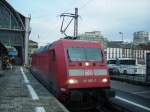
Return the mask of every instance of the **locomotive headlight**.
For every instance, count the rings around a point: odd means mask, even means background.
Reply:
[[[70,84],[74,84],[78,83],[78,80],[74,79],[69,79],[68,82]]]
[[[90,64],[87,62],[85,62],[85,66],[89,66]]]
[[[107,78],[103,78],[102,81],[103,83],[107,83],[108,81],[108,79]]]

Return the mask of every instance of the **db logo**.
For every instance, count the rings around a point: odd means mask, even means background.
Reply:
[[[89,75],[93,75],[93,74],[92,70],[85,70],[85,74],[86,76]]]

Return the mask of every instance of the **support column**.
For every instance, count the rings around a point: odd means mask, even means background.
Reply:
[[[29,63],[28,53],[29,49],[29,42],[30,28],[30,19],[31,18],[27,17],[25,19],[25,52],[24,65],[28,65]]]

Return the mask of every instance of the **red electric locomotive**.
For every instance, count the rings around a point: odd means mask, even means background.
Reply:
[[[40,78],[38,79],[42,79],[51,90],[58,99],[63,100],[77,100],[90,99],[90,97],[89,96],[97,98],[98,97],[108,98],[114,96],[114,92],[110,89],[110,77],[108,73],[108,69],[106,60],[105,59],[103,48],[99,42],[94,41],[78,40],[61,39],[57,41],[40,49],[35,53],[32,56],[32,71],[37,73],[34,75]]]

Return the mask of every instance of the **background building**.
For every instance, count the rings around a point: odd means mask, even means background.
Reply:
[[[132,58],[137,60],[139,64],[146,64],[146,53],[150,52],[150,45],[146,44],[140,45],[136,45],[132,43],[125,43],[121,41],[110,41],[109,43],[108,41],[107,52],[107,59],[111,59],[114,58],[112,59],[121,58]]]
[[[30,40],[29,41],[29,50],[28,54],[29,58],[29,64],[31,64],[31,60],[32,60],[31,56],[38,48],[38,43],[34,41]]]
[[[77,39],[84,40],[90,40],[93,41],[91,40],[95,41],[99,41],[104,47],[105,49],[107,45],[107,40],[101,33],[101,31],[93,31],[91,32],[86,32],[83,34],[79,35]]]
[[[140,44],[147,43],[149,40],[149,32],[141,31],[137,31],[139,32],[134,32],[133,43],[136,44]]]
[[[30,32],[30,28],[29,26],[30,22],[30,18],[24,16],[18,12],[5,0],[0,0],[0,40],[2,44],[9,46],[15,47],[18,53],[18,54],[15,60],[17,64],[27,64],[28,62],[28,40]]]
[[[32,40],[29,40],[29,53],[28,51],[29,55],[30,57],[38,48],[38,43]]]

